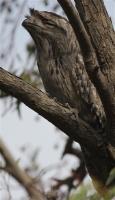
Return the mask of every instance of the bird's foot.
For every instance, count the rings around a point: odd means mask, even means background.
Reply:
[[[66,103],[64,104],[66,108],[71,109],[71,105],[70,107],[69,103]]]

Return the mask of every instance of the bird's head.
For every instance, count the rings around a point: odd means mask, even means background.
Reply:
[[[53,48],[53,52],[55,52],[55,49],[61,54],[66,51],[70,51],[67,49],[70,48],[70,44],[68,44],[68,42],[70,43],[71,41],[71,39],[74,34],[74,33],[69,22],[65,18],[53,13],[44,11],[39,11],[32,9],[30,9],[30,16],[27,16],[25,20],[24,20],[22,24],[25,28],[30,34],[35,42],[38,51],[43,50],[41,51],[45,50],[50,47],[50,49]],[[74,39],[73,42],[74,43],[75,43]]]

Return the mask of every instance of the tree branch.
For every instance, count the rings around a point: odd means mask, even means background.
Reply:
[[[103,72],[107,73],[108,68],[108,64],[112,70],[115,60],[115,34],[112,23],[110,17],[109,17],[105,7],[104,4],[103,0],[80,0],[74,0],[76,4],[76,6],[78,10],[84,26],[89,34],[93,45],[96,50],[96,51],[101,68]]]
[[[39,90],[35,88],[21,79],[11,74],[4,70],[5,69],[0,68],[0,87],[4,92],[8,93],[22,102],[30,108],[48,120],[69,136],[75,141],[79,143],[81,146],[85,157],[87,162],[87,166],[89,170],[90,175],[94,177],[98,177],[100,180],[100,171],[104,173],[102,173],[101,181],[104,183],[106,180],[110,171],[114,164],[114,162],[109,153],[106,144],[104,140],[103,142],[103,137],[95,131],[87,124],[78,117],[78,114],[76,110],[72,108],[63,105],[50,98],[46,94]],[[103,169],[103,164],[105,167],[105,169]],[[94,167],[97,166],[96,168]]]
[[[81,50],[82,48],[83,55],[85,55],[85,57],[89,57],[89,52],[92,52],[93,50],[93,48],[89,37],[83,24],[81,20],[78,12],[74,6],[73,5],[71,1],[67,0],[58,0],[58,1],[65,12],[74,30],[80,44]]]
[[[33,200],[46,200],[46,198],[42,193],[37,187],[34,182],[32,178],[26,174],[26,172],[20,168],[18,164],[14,159],[9,150],[5,145],[1,138],[0,139],[0,152],[4,159],[6,163],[6,166],[4,167],[0,167],[0,170],[3,170],[10,174],[13,178],[14,178],[24,187],[31,198]]]
[[[101,68],[99,65],[99,64],[95,50],[94,45],[92,45],[92,42],[86,29],[84,25],[76,8],[75,8],[70,0],[58,0],[61,6],[64,10],[72,26],[77,37],[82,51],[85,64],[87,72],[88,73],[98,92],[103,104],[106,115],[108,120],[108,125],[110,129],[110,123],[112,126],[114,130],[115,128],[115,105],[114,101],[115,102],[113,95],[113,87],[108,80],[108,76],[106,76],[102,73]],[[87,7],[88,4],[90,9],[90,7],[91,1],[92,1],[92,4],[95,4],[93,0],[85,0],[84,5]],[[89,24],[89,21],[87,21],[87,18],[84,18],[84,23],[88,22],[87,23]],[[82,2],[76,0],[76,6],[78,2]],[[90,28],[90,33],[92,30],[92,25]],[[96,8],[101,4],[97,3],[97,7]],[[80,9],[81,7],[79,7],[79,11],[81,14]],[[92,11],[90,17],[92,18]],[[113,74],[114,76],[112,77],[115,77],[115,73]],[[106,35],[110,33],[108,31],[108,33]],[[93,28],[95,26],[94,24]],[[111,135],[113,135],[112,132]],[[100,13],[100,8],[99,11]],[[98,22],[97,25],[98,27]],[[106,56],[105,59],[106,61]],[[110,108],[111,106],[111,110]],[[112,113],[111,111],[112,109]]]
[[[86,69],[90,77],[94,84],[95,82],[94,77],[94,73],[98,82],[103,84],[102,85],[105,89],[105,81],[101,72],[99,69],[99,65],[97,59],[94,48],[93,47],[89,36],[85,28],[83,23],[77,10],[74,6],[70,0],[58,0],[58,1],[65,12],[73,28],[77,38],[83,54],[83,58],[86,66]],[[97,85],[96,86],[97,88]]]
[[[100,144],[101,140],[101,137],[87,124],[78,117],[78,114],[76,110],[69,107],[63,105],[57,102],[53,99],[48,97],[48,95],[37,89],[32,86],[21,79],[1,68],[0,69],[0,87],[4,92],[8,93],[22,102],[30,108],[45,118],[56,126],[61,130],[71,137],[77,142],[78,142],[83,145],[92,146],[93,148],[97,148]]]
[[[115,136],[114,132],[115,128],[115,80],[115,34],[111,20],[105,8],[103,0],[84,0],[78,1],[80,0],[75,0],[77,9],[78,9],[80,16],[85,27],[90,36],[93,45],[95,49],[99,64],[100,64],[101,70],[106,80],[105,90],[104,90],[99,86],[98,85],[98,90],[100,90],[101,98],[104,105],[108,121],[108,131],[109,129],[108,138],[109,139],[111,144],[115,147]],[[97,80],[97,84],[99,84],[98,79]]]

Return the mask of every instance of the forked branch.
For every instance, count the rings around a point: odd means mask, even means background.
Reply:
[[[101,137],[96,135],[98,134],[87,124],[78,117],[78,114],[76,110],[67,106],[68,105],[63,105],[51,98],[46,94],[41,91],[40,90],[35,88],[21,79],[1,68],[0,69],[0,89],[14,97],[15,97],[20,101],[39,114],[52,123],[69,136],[73,138],[76,142],[78,142],[83,145],[92,146],[93,148],[97,148],[101,141]]]
[[[75,0],[77,9],[74,6],[70,0],[58,0],[58,1],[64,10],[72,26],[77,37],[82,51],[85,64],[87,72],[88,73],[98,92],[104,107],[107,118],[108,125],[108,129],[115,130],[115,99],[114,95],[115,87],[115,71],[114,67],[115,61],[115,34],[110,20],[108,16],[102,0],[97,0],[96,4],[94,0],[83,0],[79,1]],[[113,131],[109,134],[109,139],[111,144],[115,145],[115,139]],[[105,66],[106,70],[106,75],[103,73],[104,69],[102,70]],[[107,31],[104,33],[105,29]]]

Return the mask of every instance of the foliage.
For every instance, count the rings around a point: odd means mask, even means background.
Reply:
[[[87,185],[83,185],[77,190],[79,191],[73,192],[75,193],[71,196],[70,200],[77,200],[75,199],[80,200],[85,200],[83,199],[88,200],[98,200],[96,199],[100,200],[99,199],[101,200],[99,196],[96,192],[94,192],[92,186],[88,184]],[[87,193],[93,193],[92,195]]]

